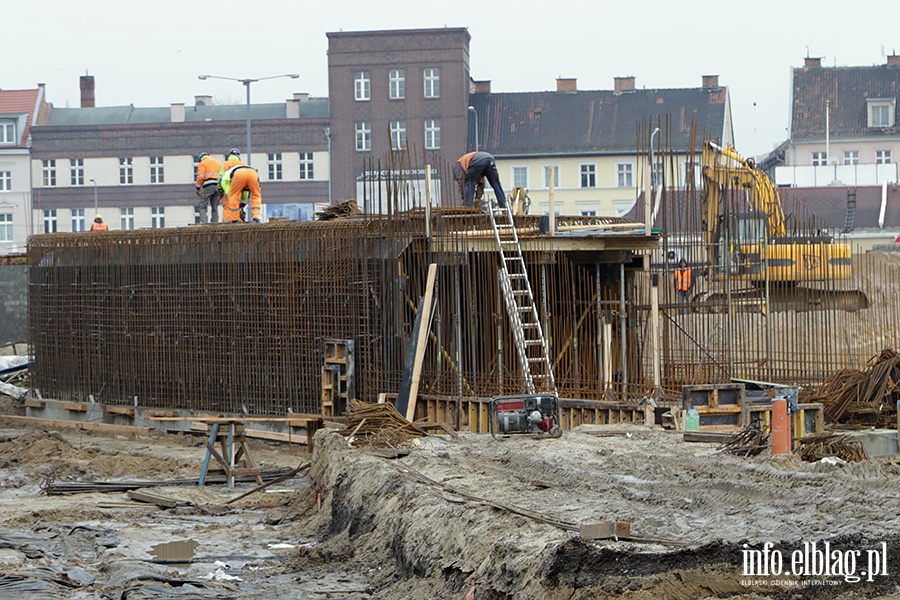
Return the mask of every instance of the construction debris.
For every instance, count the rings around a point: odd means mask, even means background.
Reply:
[[[326,208],[323,211],[315,213],[319,220],[330,220],[354,216],[363,214],[359,208],[355,200],[350,199],[333,205]]]
[[[867,368],[863,371],[852,369],[844,369],[828,377],[808,401],[823,403],[826,422],[854,424],[881,427],[896,427],[896,408],[900,395],[900,354],[891,349],[885,349],[877,356],[869,360]]]
[[[103,492],[126,492],[149,487],[187,485],[197,485],[200,479],[171,479],[173,480],[149,481],[85,481],[81,480],[69,481],[47,481],[42,487],[43,493],[49,495],[66,495],[82,493]],[[293,470],[280,468],[262,471],[260,475],[264,482],[279,478]],[[227,482],[226,476],[206,476],[205,483],[223,484]],[[233,478],[237,482],[253,482],[257,479],[252,475],[241,475]]]
[[[854,439],[846,435],[829,433],[822,435],[799,439],[800,446],[794,451],[803,461],[814,462],[827,457],[836,457],[847,462],[861,462],[869,459],[865,448],[860,440]]]
[[[414,439],[428,435],[426,431],[417,424],[409,421],[399,413],[393,405],[386,403],[368,403],[357,400],[350,400],[348,415],[348,427],[340,432],[347,436],[354,447],[395,448],[406,445]]]
[[[718,451],[732,454],[736,456],[754,456],[759,454],[769,447],[769,432],[752,425],[744,427],[739,433],[733,435],[730,440],[719,446]]]

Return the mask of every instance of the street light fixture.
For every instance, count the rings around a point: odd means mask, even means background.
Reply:
[[[287,77],[294,79],[300,78],[300,74],[285,74],[254,79],[249,78],[243,79],[204,74],[197,77],[201,80],[212,79],[220,79],[241,82],[246,88],[246,104],[247,108],[246,123],[246,140],[247,164],[251,165],[251,156],[252,152],[251,141],[251,112],[250,89],[250,84],[259,81],[278,78]]]
[[[96,216],[98,213],[98,201],[97,182],[93,177],[88,180],[94,184],[94,215]]]
[[[474,114],[475,120],[474,119],[475,131],[475,150],[479,152],[478,118],[476,109],[472,106],[468,106],[468,111]]]

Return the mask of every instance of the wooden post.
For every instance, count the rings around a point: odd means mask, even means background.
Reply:
[[[421,369],[424,357],[425,348],[428,338],[427,332],[430,330],[437,264],[432,262],[429,266],[421,318],[420,329],[416,348],[408,402],[407,406],[406,417],[409,421],[415,421],[415,416],[417,392],[421,376]]]
[[[431,236],[431,165],[426,163],[425,168],[425,236],[430,242]]]
[[[660,360],[659,337],[659,275],[654,273],[651,277],[651,287],[650,291],[651,307],[650,320],[651,318],[651,346],[653,362],[653,378],[654,392],[660,388]]]
[[[549,222],[550,236],[555,236],[556,225],[555,210],[555,165],[549,165]]]

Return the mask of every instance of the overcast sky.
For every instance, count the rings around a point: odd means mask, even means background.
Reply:
[[[893,2],[863,0],[858,2],[774,0],[752,2],[670,1],[658,0],[522,2],[420,2],[343,0],[316,2],[261,0],[234,3],[161,0],[143,4],[93,0],[78,2],[11,0],[3,4],[4,57],[0,75],[0,89],[23,89],[46,83],[47,99],[56,106],[79,106],[79,77],[87,72],[95,77],[97,105],[167,106],[178,101],[191,105],[195,95],[210,94],[216,103],[245,103],[245,88],[237,82],[196,79],[202,73],[238,78],[260,78],[288,73],[301,73],[300,80],[276,79],[251,84],[251,102],[282,102],[297,91],[327,97],[327,32],[464,26],[471,33],[470,68],[474,80],[492,80],[492,92],[554,91],[557,77],[576,78],[579,89],[611,90],[615,76],[635,76],[638,89],[700,87],[702,75],[715,75],[730,91],[737,151],[748,156],[764,153],[788,137],[791,68],[801,66],[806,55],[823,57],[823,65],[854,66],[884,64],[886,55],[900,49],[900,31]]]

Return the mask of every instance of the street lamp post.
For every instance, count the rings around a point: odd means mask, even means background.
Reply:
[[[93,177],[88,180],[94,184],[94,215],[96,216],[98,213],[98,201],[97,182]]]
[[[259,81],[284,77],[288,77],[294,79],[299,78],[300,74],[286,74],[254,79],[249,78],[243,79],[204,74],[197,77],[201,80],[211,79],[220,79],[241,82],[246,88],[246,105],[247,109],[246,120],[246,150],[247,164],[250,165],[251,161],[252,148],[251,143],[251,113],[250,84]]]
[[[479,152],[479,143],[478,118],[476,109],[472,106],[468,106],[468,111],[473,113],[475,118],[474,120],[475,130],[475,150]]]

